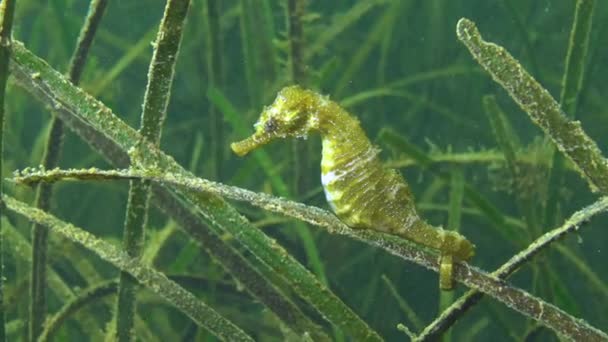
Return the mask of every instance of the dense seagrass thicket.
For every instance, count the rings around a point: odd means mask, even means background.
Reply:
[[[391,0],[347,1],[263,0],[73,1],[1,0],[0,5],[0,93],[2,197],[1,217],[3,269],[0,306],[1,340],[90,340],[199,341],[215,337],[225,340],[432,340],[440,335],[448,340],[557,340],[559,336],[581,340],[608,340],[608,269],[606,265],[608,170],[607,50],[603,48],[608,31],[608,2],[590,0],[564,1],[488,0]],[[331,214],[320,184],[320,137],[269,145],[244,159],[232,154],[228,145],[251,134],[253,123],[282,87],[295,83],[330,97],[359,119],[367,135],[379,147],[386,166],[398,169],[409,182],[419,214],[430,224],[459,232],[477,246],[474,259],[454,265],[455,291],[438,290],[436,251],[373,231],[351,229]]]

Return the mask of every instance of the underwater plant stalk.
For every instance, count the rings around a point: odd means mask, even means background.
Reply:
[[[306,81],[307,77],[303,52],[304,48],[303,17],[305,13],[306,0],[287,0],[286,16],[287,22],[287,37],[289,45],[289,66],[290,82],[293,84],[306,85]],[[309,182],[310,160],[309,145],[304,142],[293,140],[289,142],[291,146],[292,169],[293,173],[291,190],[297,194],[309,188]]]
[[[203,251],[211,256],[234,278],[237,283],[242,284],[245,290],[277,316],[287,328],[302,336],[307,333],[316,341],[330,341],[331,339],[325,334],[323,329],[309,318],[276,286],[266,278],[238,251],[227,241],[208,228],[200,218],[188,208],[194,204],[187,204],[166,188],[158,184],[152,184],[152,200],[157,207],[179,224],[181,229],[188,235],[195,240]],[[73,121],[67,120],[63,117],[68,127],[76,132],[84,140],[88,142],[104,156],[106,160],[118,167],[128,167],[129,163],[127,154],[101,133],[93,130],[87,125],[83,125],[81,120]],[[51,270],[49,281],[50,288],[63,302],[70,302],[74,300],[74,295],[69,287]],[[26,257],[31,257],[31,246],[15,245],[15,240],[9,238],[11,244],[21,252],[27,251]],[[11,235],[23,239],[19,232]],[[87,314],[84,319],[89,319]],[[103,335],[98,338],[103,340]]]
[[[493,43],[484,41],[474,23],[466,18],[461,18],[457,25],[457,35],[480,65],[506,90],[513,99],[548,136],[553,140],[559,150],[563,153],[577,166],[580,173],[593,191],[599,191],[604,194],[608,194],[608,163],[595,142],[582,129],[580,122],[569,120],[555,100],[504,48]]]
[[[11,253],[14,258],[23,259],[27,264],[31,263],[32,251],[31,252],[32,247],[29,240],[20,233],[16,228],[6,224],[3,232],[7,242],[7,250],[12,250]],[[75,296],[73,291],[53,269],[49,269],[47,280],[48,288],[61,302],[73,300]]]
[[[148,73],[148,82],[144,97],[140,131],[142,141],[130,157],[134,159],[138,158],[138,148],[144,148],[144,141],[149,143],[156,147],[159,146],[162,130],[170,97],[177,58],[190,2],[189,0],[167,0],[163,16],[154,46],[154,50]],[[147,221],[150,195],[150,182],[134,180],[130,182],[129,192],[123,236],[123,246],[130,257],[139,258],[141,255]],[[115,336],[118,341],[125,342],[134,340],[133,331],[136,302],[136,281],[128,272],[121,272],[117,296],[115,321],[116,325]]]
[[[72,83],[78,84],[87,59],[90,48],[96,35],[97,30],[105,12],[109,0],[91,0],[88,12],[81,30],[69,65],[68,76]]]
[[[502,0],[502,3],[510,16],[513,23],[514,30],[516,31],[516,34],[520,36],[520,39],[523,43],[523,50],[529,59],[530,69],[537,77],[540,81],[544,80],[535,52],[532,42],[532,38],[528,31],[525,20],[520,14],[513,1],[509,0]]]
[[[287,0],[287,24],[288,30],[289,56],[291,81],[297,84],[305,83],[306,79],[305,63],[303,51],[304,47],[304,40],[302,19],[305,13],[305,5],[306,0]]]
[[[290,81],[295,84],[306,84],[307,80],[306,63],[304,55],[304,35],[303,18],[305,14],[307,0],[287,0],[286,14],[287,26],[287,38],[289,45],[289,69]],[[310,184],[309,172],[311,168],[310,161],[310,144],[300,141],[294,140],[289,142],[291,155],[293,176],[291,186],[292,193],[297,194],[309,188]],[[298,222],[295,225],[296,232],[300,237],[310,263],[322,283],[327,284],[324,265],[317,248],[316,243],[308,227]],[[341,341],[343,337],[340,331],[334,329],[336,340]],[[285,193],[281,195],[287,196],[289,194]]]
[[[261,6],[259,1],[247,0],[240,0],[237,5],[239,9],[239,15],[240,41],[243,55],[244,73],[246,85],[246,92],[250,107],[257,108],[260,104],[260,100],[263,96],[264,85],[264,78],[259,68],[261,56],[259,55],[260,41],[264,38],[258,23],[254,23],[253,13],[256,7]]]
[[[491,127],[497,143],[504,156],[507,167],[513,179],[518,178],[518,167],[514,144],[511,139],[514,139],[509,135],[508,122],[506,116],[498,104],[495,95],[487,95],[482,98],[482,102],[485,114],[487,115]]]
[[[465,19],[461,19],[457,27],[457,32],[459,37],[467,46],[476,59],[492,74],[493,78],[506,88],[513,97],[513,91],[506,86],[512,87],[514,82],[503,84],[498,75],[494,75],[493,71],[488,70],[490,67],[489,63],[481,61],[482,55],[480,52],[485,48],[495,53],[495,58],[499,60],[504,56],[504,62],[509,63],[511,68],[515,67],[518,72],[529,81],[528,86],[534,87],[537,97],[543,99],[551,104],[551,111],[561,122],[566,121],[558,107],[557,110],[555,102],[545,90],[533,80],[505,50],[491,43],[487,43],[482,40],[473,23]],[[450,327],[463,313],[478,302],[483,295],[474,291],[469,291],[466,295],[462,297],[447,310],[442,313],[437,319],[426,328],[420,336],[421,340],[434,340]],[[510,273],[516,269],[516,263],[512,263],[511,267],[507,267],[507,263],[494,273],[501,278],[507,277]],[[471,41],[471,34],[463,35],[465,26],[468,31],[473,32]],[[491,54],[487,54],[484,59],[487,61],[491,60]],[[576,31],[576,21],[572,31]],[[496,67],[503,64],[497,61]],[[516,99],[522,108],[524,106]],[[581,73],[578,77],[582,77]],[[572,222],[572,218],[568,221]],[[541,126],[546,131],[545,127]]]
[[[410,305],[407,300],[402,297],[399,293],[398,289],[393,283],[387,276],[383,274],[381,278],[390,292],[397,302],[397,303],[401,310],[412,324],[415,329],[422,329],[424,326],[423,322],[420,318],[416,312]]]
[[[578,101],[583,84],[586,64],[587,64],[587,55],[589,48],[589,41],[595,4],[595,0],[577,0],[573,22],[570,34],[568,47],[565,62],[565,68],[561,84],[560,100],[559,102],[565,113],[571,118],[575,118],[578,106]]]
[[[449,230],[458,232],[461,227],[462,213],[462,209],[464,193],[464,187],[465,183],[464,178],[464,173],[461,167],[456,166],[450,170],[451,175],[449,193],[448,218],[447,226]],[[454,301],[455,295],[453,291],[440,291],[439,298],[439,305],[438,310],[441,312],[446,308]],[[451,342],[452,340],[451,331],[448,331],[443,337],[443,342]]]
[[[516,203],[518,210],[525,219],[526,225],[526,233],[531,236],[535,236],[539,235],[538,228],[537,206],[536,202],[528,196],[524,195],[526,191],[520,185],[521,174],[518,166],[515,152],[516,148],[515,143],[518,139],[509,129],[510,126],[504,113],[498,104],[494,95],[487,95],[482,98],[482,103],[484,111],[488,118],[498,146],[503,151],[508,171],[515,187]]]
[[[206,57],[207,65],[206,70],[209,88],[222,88],[223,84],[223,54],[220,5],[223,1],[215,0],[204,0],[204,16],[206,28]],[[220,112],[214,103],[209,103],[207,116],[209,117],[207,131],[210,137],[209,142],[213,164],[213,174],[214,178],[220,180],[223,173],[224,143],[224,135],[223,120]],[[244,61],[248,62],[247,57]]]
[[[580,95],[584,80],[585,70],[587,63],[587,53],[589,49],[589,40],[595,4],[595,0],[578,0],[576,4],[573,22],[570,34],[568,48],[566,54],[565,67],[562,79],[560,97],[560,105],[568,116],[573,119],[576,118]],[[555,224],[558,218],[557,212],[558,204],[560,200],[559,191],[562,187],[564,179],[565,167],[564,155],[553,153],[552,166],[549,170],[549,183],[545,213],[545,224],[551,226]]]
[[[29,337],[31,341],[36,340],[43,329],[47,309],[46,298],[47,281],[46,276],[47,263],[46,258],[48,246],[48,232],[46,228],[34,223],[32,227],[32,264],[30,288],[30,304]],[[89,49],[92,43],[106,8],[107,0],[93,0],[90,4],[88,13],[81,29],[69,67],[68,77],[73,84],[78,85]],[[53,115],[51,121],[50,129],[45,148],[43,159],[41,163],[46,168],[54,168],[58,163],[61,154],[63,135],[63,123],[57,116]],[[40,210],[49,211],[53,189],[51,184],[39,184],[36,195],[36,205]]]
[[[436,254],[416,246],[401,238],[369,229],[352,229],[330,212],[319,208],[260,193],[199,178],[188,177],[181,174],[165,170],[151,169],[108,170],[88,169],[62,170],[35,170],[29,169],[15,175],[14,182],[27,184],[43,181],[53,182],[63,179],[111,180],[116,179],[143,179],[196,191],[200,193],[211,194],[246,202],[252,205],[266,210],[295,218],[326,229],[331,233],[346,235],[383,249],[396,256],[437,272],[440,268]],[[608,211],[608,197],[604,197],[573,214],[562,226],[544,234],[494,272],[490,274],[463,262],[454,263],[454,278],[478,292],[488,295],[526,316],[573,340],[600,341],[608,339],[607,334],[583,321],[517,287],[508,284],[503,279],[517,270],[540,252],[567,234],[578,230],[595,215]]]
[[[37,340],[39,342],[46,342],[52,340],[54,335],[64,322],[71,314],[92,302],[116,292],[118,287],[118,281],[113,279],[93,286],[90,288],[84,290],[76,297],[72,300],[64,304],[62,308],[51,317],[49,319],[46,323]]]
[[[345,12],[332,25],[322,32],[304,53],[305,60],[309,60],[314,57],[329,46],[334,41],[338,41],[337,36],[356,24],[360,19],[377,7],[386,4],[387,0],[370,0],[366,1],[357,2]]]
[[[9,224],[4,226],[4,235],[6,239],[9,252],[15,258],[23,261],[24,264],[30,265],[32,261],[32,246],[28,238],[24,237],[16,228]],[[49,292],[53,294],[60,303],[65,303],[73,301],[76,297],[76,288],[68,285],[62,277],[51,266],[47,271],[47,278],[46,282]],[[103,328],[94,316],[87,315],[82,315],[80,321],[74,322],[84,331],[90,331],[89,335],[92,340],[103,340],[104,336],[102,332]],[[100,276],[91,275],[90,266],[87,259],[82,259],[78,261],[75,261],[73,265],[88,283],[93,284],[103,281]],[[49,241],[51,244],[50,250],[54,247],[63,248],[62,252],[70,255],[77,246],[73,244],[66,244],[64,239],[51,235]],[[25,329],[21,331],[26,337],[28,334],[28,324],[24,321]]]
[[[48,227],[50,231],[60,234],[74,242],[79,244],[98,255],[102,259],[110,263],[123,271],[129,272],[140,283],[167,300],[171,304],[191,318],[202,327],[207,329],[221,340],[230,341],[254,341],[239,328],[196,297],[160,272],[139,262],[136,258],[130,257],[126,251],[117,248],[112,244],[101,239],[80,228],[59,219],[54,216],[5,195],[3,199],[8,209],[29,220]]]
[[[375,53],[378,48],[375,46],[380,43],[385,37],[390,36],[397,18],[400,18],[403,13],[407,13],[407,8],[403,8],[411,5],[411,1],[396,1],[384,9],[384,14],[375,22],[373,27],[366,36],[364,41],[362,41],[349,59],[346,67],[332,89],[332,94],[337,97],[342,97],[345,89],[352,85],[352,80],[357,78],[356,74],[361,71],[361,69],[373,50]],[[346,106],[343,100],[342,105]],[[365,3],[370,3],[370,0]]]
[[[220,235],[225,233],[208,228],[200,217],[191,211],[190,207],[196,205],[179,198],[164,187],[156,184],[153,187],[153,200],[156,206],[181,225],[182,230],[192,238],[219,263],[223,266],[230,275],[258,300],[267,307],[288,327],[298,334],[303,335],[308,331],[315,341],[329,341],[328,337],[318,325],[310,320],[292,301],[265,277],[229,242],[224,240]],[[69,128],[76,132],[79,136],[117,167],[128,167],[129,161],[127,153],[115,142],[111,140],[103,133],[95,130],[76,117],[70,116],[74,113],[67,107],[61,107],[62,118]],[[136,132],[129,127],[125,126],[134,136],[133,140],[139,139]],[[257,229],[252,226],[245,229]],[[62,298],[71,298],[64,295]]]
[[[373,330],[350,308],[346,305],[328,288],[322,284],[303,266],[274,241],[256,228],[220,197],[207,195],[197,197],[189,193],[182,193],[180,201],[184,200],[196,209],[197,219],[204,223],[200,227],[220,236],[228,232],[243,246],[262,262],[266,263],[276,275],[284,279],[295,292],[312,306],[326,319],[339,327],[347,334],[356,339],[382,340],[380,336]],[[99,101],[64,80],[62,75],[51,68],[46,62],[30,52],[19,41],[12,45],[12,55],[11,70],[17,83],[43,103],[55,106],[65,123],[69,123],[77,133],[98,137],[89,142],[105,156],[123,166],[129,165],[124,154],[142,141],[141,136]],[[146,167],[159,167],[186,175],[190,175],[170,157],[150,144],[143,152],[148,154],[142,161]],[[190,211],[189,206],[183,206],[184,210]]]
[[[566,61],[566,70],[564,74],[560,99],[560,106],[574,118],[578,96],[582,83],[586,52],[588,48],[588,41],[594,4],[594,0],[579,0],[577,3],[574,22],[572,27]],[[434,340],[450,327],[462,313],[479,301],[482,295],[470,290],[466,295],[460,298],[452,307],[445,311],[432,323],[426,328],[421,336],[426,336],[421,340]],[[555,184],[555,179],[560,179],[563,168],[563,158],[561,154],[555,156],[551,173],[551,184]],[[544,223],[552,222],[555,218],[555,209],[557,201],[555,193],[549,195],[549,200]],[[499,277],[504,278],[516,269],[517,263],[513,262],[511,267],[505,267],[508,263],[495,272]],[[566,121],[559,109],[555,110],[555,101],[549,96],[545,95],[553,106],[554,116]],[[474,41],[479,42],[488,46],[489,44],[482,41],[473,23],[466,21],[462,23],[470,25],[477,36]],[[542,94],[543,89],[533,80],[531,76],[527,75],[531,85],[537,84],[536,91]],[[480,56],[473,53],[474,44],[469,45],[464,43],[480,62]],[[510,57],[507,52],[496,46],[496,50],[501,52],[508,57]],[[460,35],[460,29],[457,28],[459,38],[463,40]],[[490,65],[481,65],[488,70]],[[519,69],[525,73],[521,67],[515,62]],[[495,79],[499,78],[490,72]],[[478,44],[476,50],[481,50]],[[511,172],[517,172],[514,168]]]
[[[187,208],[184,202],[166,188],[154,183],[152,188],[154,204],[179,224],[185,232],[189,235],[227,271],[238,283],[243,284],[245,290],[264,305],[282,321],[285,326],[301,336],[308,334],[316,341],[332,341],[322,328],[305,315],[293,301],[250,263],[243,255],[214,231],[207,228],[205,224],[200,217]]]
[[[259,58],[261,65],[261,71],[266,80],[276,81],[277,77],[277,70],[281,67],[277,57],[277,50],[274,44],[274,40],[277,34],[275,28],[273,10],[270,5],[275,2],[271,0],[262,0],[260,5],[257,1],[252,9],[252,19],[254,26],[257,30],[262,30],[262,34],[258,35],[259,40],[255,44],[259,46]]]
[[[596,215],[608,211],[608,197],[603,197],[592,204],[572,214],[561,226],[550,231],[539,237],[526,248],[512,257],[495,271],[491,274],[499,279],[506,279],[543,250],[566,235],[572,233],[579,231],[582,225]],[[477,290],[470,290],[457,300],[418,335],[419,341],[434,341],[450,327],[469,309],[474,305],[485,295]],[[579,336],[584,340],[596,340],[600,341],[608,337],[604,332],[598,331],[598,335],[590,334],[585,337]],[[575,340],[582,340],[573,337],[580,332],[573,331],[567,335],[563,330],[559,330],[553,329]],[[563,328],[569,330],[565,323]],[[587,324],[581,321],[585,326]]]
[[[3,193],[2,176],[3,162],[4,158],[3,151],[6,105],[5,101],[6,95],[6,87],[9,69],[9,62],[11,51],[12,38],[11,35],[16,1],[12,0],[2,0],[0,3],[0,342],[6,341],[4,289],[4,283],[5,279],[4,272],[4,259],[2,218],[4,214],[5,207],[2,199]]]

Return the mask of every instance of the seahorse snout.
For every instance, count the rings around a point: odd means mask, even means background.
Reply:
[[[253,150],[270,142],[273,138],[272,136],[262,133],[256,133],[243,140],[237,142],[231,143],[230,146],[234,153],[241,157],[244,156]]]

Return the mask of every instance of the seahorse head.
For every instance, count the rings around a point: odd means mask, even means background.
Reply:
[[[297,137],[306,137],[309,132],[316,127],[315,104],[319,96],[313,92],[302,88],[298,86],[290,86],[284,88],[280,91],[272,104],[264,108],[258,120],[254,125],[255,131],[253,135],[241,141],[237,142],[231,144],[231,148],[237,155],[242,156],[257,148],[270,142],[278,138]]]

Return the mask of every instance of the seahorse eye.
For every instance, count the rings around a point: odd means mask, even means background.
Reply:
[[[278,128],[277,122],[272,118],[271,118],[267,120],[264,126],[264,129],[266,133],[274,133]]]

